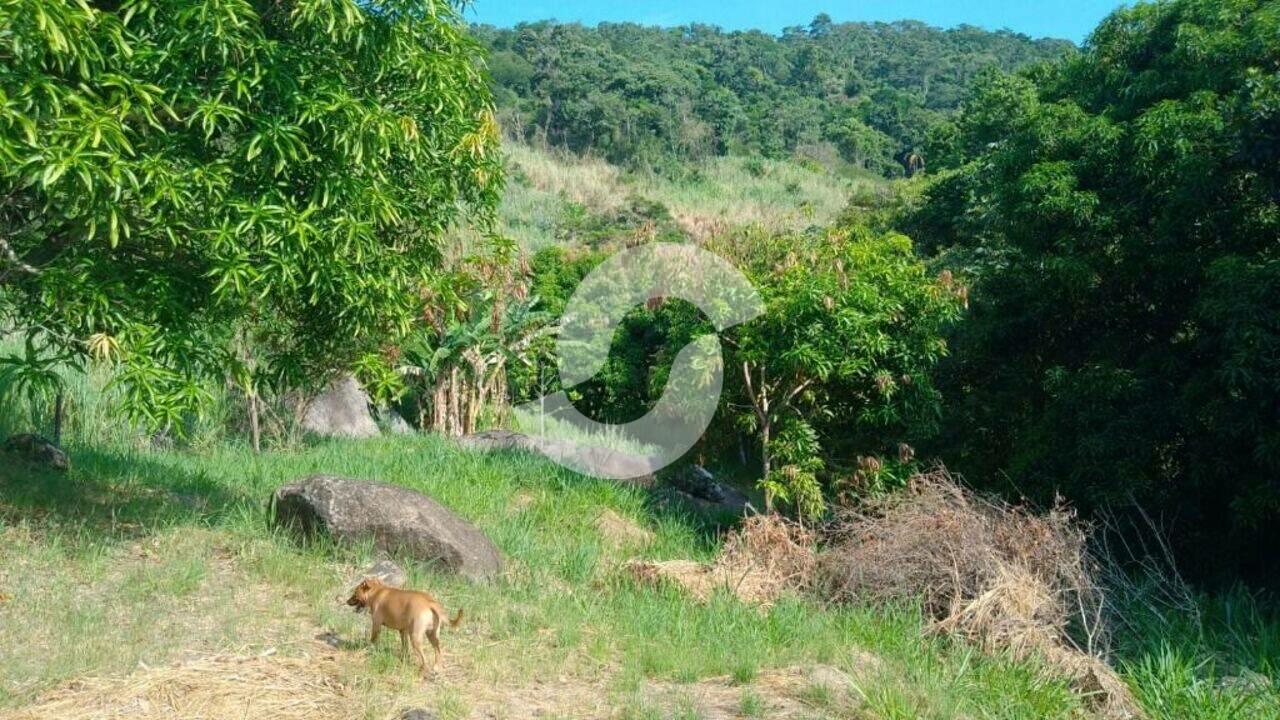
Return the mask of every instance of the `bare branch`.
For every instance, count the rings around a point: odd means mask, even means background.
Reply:
[[[781,404],[782,407],[790,407],[792,402],[795,397],[813,382],[812,378],[801,383],[790,391],[785,397]]]
[[[5,238],[0,237],[0,252],[8,262],[23,272],[30,274],[39,274],[39,269],[27,263],[20,258]]]

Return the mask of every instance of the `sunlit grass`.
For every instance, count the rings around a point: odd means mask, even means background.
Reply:
[[[804,598],[788,598],[764,614],[725,595],[699,605],[675,589],[638,586],[617,568],[627,558],[709,558],[716,542],[676,516],[661,515],[633,488],[578,476],[522,453],[471,454],[438,437],[412,437],[356,442],[334,442],[260,456],[235,445],[198,452],[78,448],[70,475],[51,475],[12,465],[0,468],[1,532],[7,549],[0,562],[12,601],[0,605],[0,682],[4,705],[18,705],[61,681],[81,675],[127,672],[141,661],[153,666],[198,652],[303,648],[320,632],[330,632],[361,648],[367,621],[340,604],[343,588],[374,555],[372,548],[300,543],[270,527],[265,500],[277,486],[318,471],[390,482],[426,492],[477,523],[499,546],[510,564],[506,578],[490,586],[470,584],[409,563],[411,582],[468,611],[468,630],[445,640],[453,662],[493,682],[521,684],[570,676],[607,684],[618,678],[684,683],[726,675],[747,683],[764,669],[823,662],[855,672],[856,650],[874,653],[895,666],[951,677],[980,668],[1001,683],[947,691],[945,706],[1049,708],[1051,716],[1069,716],[1076,703],[1064,689],[1020,680],[1035,675],[1015,665],[973,657],[966,649],[919,638],[920,619],[910,612],[855,608],[826,609]],[[605,507],[653,531],[656,540],[645,548],[620,551],[599,532],[593,520]],[[390,641],[359,660],[373,677],[406,672]],[[467,701],[441,698],[442,708]]]
[[[560,150],[536,148],[509,140],[503,147],[508,159],[508,184],[499,213],[501,230],[531,252],[561,242],[557,234],[571,205],[598,216],[609,216],[637,196],[660,204],[670,212],[680,230],[696,240],[745,225],[756,225],[786,232],[829,224],[845,209],[853,195],[884,184],[884,180],[867,176],[851,180],[799,162],[737,157],[712,158],[679,177],[627,173],[597,158],[577,156]]]

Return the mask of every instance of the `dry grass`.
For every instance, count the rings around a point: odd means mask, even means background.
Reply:
[[[623,184],[620,169],[600,159],[587,156],[579,156],[555,150],[538,150],[520,143],[508,142],[503,146],[511,168],[520,174],[520,183],[537,192],[554,195],[585,206],[599,214],[614,211],[623,205],[630,192]]]
[[[727,157],[710,159],[680,179],[651,174],[628,174],[600,159],[508,141],[504,146],[510,173],[500,212],[502,230],[530,250],[564,242],[560,226],[571,205],[580,206],[593,216],[612,217],[639,197],[666,207],[680,231],[695,241],[703,241],[743,226],[759,226],[778,233],[831,224],[848,206],[851,196],[866,196],[884,183],[871,178],[847,179],[796,162]]]
[[[182,718],[188,720],[262,717],[277,720],[337,720],[364,716],[360,698],[341,682],[338,662],[334,657],[283,657],[273,656],[216,656],[158,668],[144,667],[126,677],[78,679],[42,697],[37,703],[8,715],[9,720],[111,720],[118,718],[141,720]]]
[[[165,667],[142,667],[127,676],[79,679],[46,694],[35,704],[0,717],[10,720],[224,720],[232,718],[270,718],[274,720],[344,720],[362,717],[397,719],[403,708],[438,704],[441,697],[465,697],[467,701],[448,703],[458,717],[485,718],[549,717],[590,719],[619,717],[619,707],[644,708],[665,718],[692,712],[704,720],[740,718],[744,694],[750,694],[769,718],[808,718],[820,698],[830,703],[824,710],[848,713],[859,704],[859,683],[876,680],[883,671],[882,662],[870,655],[854,669],[854,677],[827,665],[781,668],[760,673],[747,688],[729,676],[707,678],[694,683],[645,682],[630,692],[603,692],[601,682],[573,677],[509,687],[480,682],[420,684],[371,703],[365,689],[351,685],[341,653],[301,657],[216,655]]]
[[[1102,623],[1104,597],[1095,579],[1098,566],[1088,552],[1088,532],[1069,509],[1059,506],[1042,515],[974,494],[941,469],[914,477],[906,494],[844,512],[835,527],[833,546],[822,554],[820,576],[825,595],[846,602],[920,602],[935,621],[928,632],[961,636],[988,651],[1044,661],[1055,672],[1069,678],[1102,717],[1137,718],[1142,714],[1127,687],[1102,659],[1106,636]]]
[[[747,519],[742,526],[728,537],[720,554],[713,562],[703,563],[686,560],[652,561],[633,561],[626,566],[627,571],[639,581],[650,584],[669,581],[682,588],[701,601],[706,601],[719,591],[729,592],[744,602],[766,608],[787,592],[801,590],[809,585],[815,566],[812,533],[777,516],[758,515]]]
[[[851,181],[795,162],[723,157],[710,160],[700,168],[696,179],[672,181],[657,177],[638,178],[635,184],[641,194],[667,206],[683,231],[698,242],[726,232],[734,227],[759,226],[778,232],[792,231],[830,224],[848,206],[850,195],[873,180]]]
[[[653,532],[641,526],[611,509],[605,509],[597,516],[594,524],[604,540],[616,549],[647,546],[653,542],[654,538]]]

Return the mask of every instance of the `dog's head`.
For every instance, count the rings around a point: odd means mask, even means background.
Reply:
[[[362,581],[354,590],[347,602],[348,605],[354,607],[358,610],[365,608],[368,603],[369,594],[376,588],[381,586],[381,582],[375,578],[369,578]]]

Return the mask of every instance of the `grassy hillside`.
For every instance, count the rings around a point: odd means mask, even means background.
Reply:
[[[827,610],[804,598],[787,598],[763,614],[724,596],[699,605],[677,591],[638,586],[617,569],[628,558],[702,558],[713,546],[682,517],[653,511],[636,491],[574,475],[526,455],[471,455],[438,438],[421,438],[335,443],[258,456],[233,445],[199,453],[160,453],[112,445],[73,445],[75,468],[69,476],[43,474],[11,463],[0,468],[0,535],[6,548],[0,560],[6,602],[0,604],[0,706],[18,707],[75,677],[122,673],[211,653],[336,656],[342,682],[358,697],[367,717],[388,717],[405,704],[431,707],[445,717],[464,717],[517,700],[531,686],[552,684],[563,697],[548,698],[557,715],[567,717],[702,717],[699,683],[724,675],[744,714],[767,717],[772,703],[799,703],[810,717],[853,717],[858,707],[878,717],[1071,717],[1080,706],[1062,684],[1042,680],[1032,667],[982,657],[961,644],[919,639],[920,620],[913,612],[864,608]],[[479,524],[510,558],[509,576],[493,587],[474,586],[410,565],[413,586],[428,588],[469,615],[463,630],[445,635],[446,668],[436,680],[422,685],[395,654],[392,640],[370,649],[365,642],[367,620],[340,603],[345,585],[374,557],[371,549],[300,545],[268,527],[264,501],[277,485],[319,471],[382,480],[425,491]],[[780,693],[754,685],[781,669],[819,665],[839,667],[860,681],[857,697],[797,681]],[[652,542],[617,546],[597,527],[596,519],[610,510],[652,533]],[[581,713],[583,697],[604,711]],[[523,717],[516,706],[498,716]],[[333,649],[315,638],[332,638]]]
[[[499,212],[501,230],[532,252],[550,245],[574,241],[573,232],[587,218],[610,224],[635,201],[646,202],[662,207],[679,231],[696,239],[738,225],[755,224],[774,230],[794,230],[830,224],[847,205],[851,196],[875,193],[887,185],[884,180],[861,172],[842,177],[817,164],[742,157],[715,158],[676,178],[646,173],[627,172],[602,160],[509,141],[505,146],[509,181]]]
[[[432,708],[441,718],[523,717],[532,701],[552,717],[686,718],[737,717],[1075,717],[1083,706],[1063,682],[1048,680],[1031,665],[985,656],[961,642],[921,638],[922,618],[911,608],[825,607],[815,599],[789,595],[764,612],[726,594],[699,603],[675,588],[640,585],[620,568],[628,559],[709,559],[719,543],[688,516],[652,505],[641,490],[574,474],[537,457],[516,453],[476,454],[435,435],[319,442],[259,454],[218,434],[216,412],[188,449],[161,449],[114,417],[101,375],[72,377],[65,442],[74,462],[70,474],[51,473],[16,461],[0,465],[0,716],[59,717],[64,707],[31,705],[70,695],[77,710],[93,711],[92,697],[74,694],[85,677],[121,677],[105,695],[128,700],[147,674],[174,672],[190,659],[229,655],[239,663],[317,662],[315,682],[343,689],[311,711],[314,717],[396,717],[404,706]],[[497,585],[477,586],[406,561],[411,585],[436,592],[450,609],[465,608],[468,620],[443,638],[447,665],[431,682],[420,682],[414,668],[398,659],[394,638],[369,648],[366,618],[342,604],[349,584],[378,556],[373,548],[301,542],[271,527],[266,501],[277,486],[318,472],[380,480],[423,491],[479,525],[508,557],[508,573]],[[0,435],[38,425],[19,401],[0,408]],[[821,673],[835,667],[855,680],[855,690],[826,686]]]

